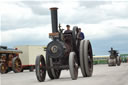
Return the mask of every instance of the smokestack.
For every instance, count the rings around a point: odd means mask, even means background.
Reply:
[[[57,10],[59,8],[54,7],[49,9],[52,11],[51,12],[51,16],[52,28],[52,32],[55,33],[53,32],[58,32],[58,23]]]

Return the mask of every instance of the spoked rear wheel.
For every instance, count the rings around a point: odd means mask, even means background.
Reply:
[[[78,76],[78,64],[76,60],[76,56],[75,52],[70,52],[69,57],[69,67],[70,73],[72,80],[76,80]]]
[[[22,68],[22,63],[19,57],[14,57],[12,60],[12,68],[15,73],[21,72]]]
[[[92,76],[93,70],[93,56],[91,44],[89,40],[85,40],[84,45],[84,57],[85,69],[87,76],[88,77]]]
[[[35,65],[36,75],[37,79],[39,82],[43,82],[45,80],[46,74],[46,67],[45,60],[43,55],[39,55],[41,56],[37,56]]]

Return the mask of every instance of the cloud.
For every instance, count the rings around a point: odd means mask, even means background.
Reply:
[[[18,19],[22,17],[25,18],[30,18],[32,16],[32,12],[30,8],[25,7],[23,3],[22,5],[20,2],[20,6],[15,3],[9,2],[4,3],[6,2],[4,2],[0,4],[1,5],[1,9],[0,7],[2,17],[6,17],[5,16],[8,18],[15,17],[15,19]]]
[[[18,29],[3,31],[1,32],[2,40],[2,44],[12,43],[15,43],[16,46],[17,45],[22,42],[22,45],[28,44],[27,45],[34,43],[33,44],[36,42],[36,44],[41,43],[36,41],[41,41],[43,45],[44,43],[46,45],[49,40],[48,33],[49,33],[52,31],[48,28],[50,28],[50,25],[48,25],[46,26],[37,27],[33,29],[29,28]],[[44,40],[45,42],[46,43],[43,42]],[[19,42],[17,43],[14,42]],[[33,42],[30,42],[31,41]]]
[[[109,4],[113,3],[109,1],[100,1],[92,0],[94,1],[86,0],[88,1],[82,0],[80,0],[80,6],[82,6],[88,8],[95,8],[101,5]]]
[[[112,2],[111,4],[101,5],[100,8],[102,11],[103,9],[107,16],[109,16],[111,18],[128,18],[127,14],[128,16],[128,12],[126,11],[128,8],[128,2],[123,2],[119,1],[121,2]]]
[[[111,46],[118,50],[119,49],[123,53],[127,53],[127,46],[126,48],[128,41],[127,42],[128,30],[128,23],[127,25],[128,19],[128,10],[127,12],[128,6],[128,2],[124,2],[120,1],[116,2],[107,0],[107,1],[79,0],[73,0],[69,1],[65,0],[60,1],[58,0],[54,0],[34,1],[36,0],[30,1],[32,0],[26,1],[21,1],[14,1],[13,2],[7,1],[0,3],[1,25],[1,30],[0,34],[2,38],[1,44],[4,45],[10,46],[21,45],[47,45],[50,40],[49,41],[48,35],[51,31],[51,20],[49,7],[58,7],[58,19],[61,24],[64,29],[66,24],[70,24],[72,29],[76,25],[82,28],[82,30],[85,34],[85,38],[91,40],[95,54],[106,54],[108,50],[109,50]]]
[[[128,35],[128,29],[127,20],[117,20],[119,19],[115,20],[104,21],[98,24],[83,24],[85,23],[81,24],[78,24],[79,27],[83,29],[82,30],[85,34],[85,36],[89,39],[94,39],[92,40],[100,39],[109,38],[113,36],[114,37],[118,35],[123,35],[121,34]],[[120,24],[117,23],[121,22],[120,23]],[[126,27],[121,27],[124,26]]]
[[[31,27],[31,28],[42,25],[43,24],[49,24],[50,22],[50,12],[49,8],[57,6],[59,8],[58,12],[59,22],[63,24],[68,24],[66,23],[73,24],[83,24],[81,23],[88,24],[96,24],[101,22],[105,20],[109,20],[119,18],[128,18],[128,14],[127,10],[128,6],[127,5],[128,3],[122,2],[121,3],[117,2],[112,2],[88,1],[79,1],[81,2],[75,1],[76,2],[70,1],[62,1],[64,2],[58,1],[49,1],[51,2],[45,1],[24,1],[22,2],[17,2],[7,3],[3,5],[1,9],[3,9],[2,14],[5,16],[2,16],[2,30],[7,30],[11,28],[11,29],[15,29],[27,27]],[[6,12],[4,11],[6,8]],[[73,4],[72,6],[70,5]],[[13,9],[15,10],[12,10]],[[9,14],[11,15],[8,15]]]
[[[44,8],[40,5],[45,4],[49,2],[44,1],[46,2],[40,1],[23,1],[20,3],[22,3],[26,6],[30,8],[32,9],[30,10],[32,10],[34,14],[41,15],[42,16],[43,15],[47,15],[45,16],[49,15],[49,10],[45,8]]]
[[[19,2],[11,3],[13,2],[9,2],[7,3],[2,3],[1,6],[0,11],[1,9],[1,26],[2,30],[8,30],[22,28],[27,27],[31,27],[31,28],[42,25],[43,24],[48,24],[50,21],[50,16],[46,15],[38,15],[34,13],[33,14],[32,8],[28,7],[24,4]]]

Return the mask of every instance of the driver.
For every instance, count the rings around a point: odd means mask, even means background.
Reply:
[[[65,30],[64,34],[72,34],[72,31],[70,29],[70,25],[66,25],[67,29],[68,30]]]

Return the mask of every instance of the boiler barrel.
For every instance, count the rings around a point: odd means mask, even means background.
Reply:
[[[53,7],[55,8],[50,8],[51,12],[51,17],[52,27],[52,31],[53,33],[58,32],[58,23],[57,10],[59,8]]]

